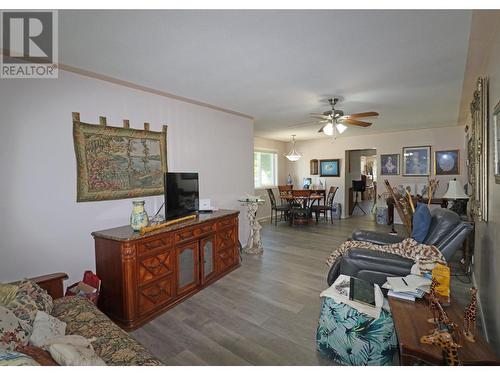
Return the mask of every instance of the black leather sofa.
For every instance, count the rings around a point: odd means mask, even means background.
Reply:
[[[405,276],[409,274],[414,261],[395,255],[367,249],[351,249],[348,253],[337,259],[329,271],[327,279],[328,285],[332,284],[340,274],[343,274],[360,278],[381,285],[385,283],[387,276]],[[436,246],[442,253],[448,263],[456,250],[462,246],[465,239],[472,230],[472,224],[462,221],[456,213],[450,210],[442,208],[437,208],[432,211],[432,219],[429,231],[423,243]],[[397,243],[403,241],[404,237],[371,231],[357,230],[352,233],[352,240],[366,241],[380,245]]]

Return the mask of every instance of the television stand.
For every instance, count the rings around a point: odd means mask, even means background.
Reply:
[[[218,210],[211,214],[201,214],[191,220],[179,222],[142,235],[133,231],[130,226],[126,226],[93,232],[95,242],[96,272],[102,282],[98,305],[101,310],[120,326],[126,330],[134,330],[227,274],[240,266],[238,231],[238,219],[239,211],[229,210]]]

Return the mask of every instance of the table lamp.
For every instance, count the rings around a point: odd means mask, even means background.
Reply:
[[[459,181],[458,182],[456,178],[449,181],[447,190],[442,199],[450,200],[454,200],[452,207],[449,208],[456,213],[461,216],[467,216],[467,203],[470,197],[466,195],[462,186]]]

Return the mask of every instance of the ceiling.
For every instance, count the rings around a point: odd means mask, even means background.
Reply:
[[[380,115],[369,129],[350,128],[343,135],[350,135],[456,125],[457,121],[468,48],[472,11],[356,11],[329,10],[315,11],[277,11],[212,10],[200,11],[160,10],[114,11],[60,11],[59,52],[62,63],[250,115],[255,118],[255,135],[280,140],[289,140],[292,133],[300,140],[323,136],[317,133],[318,125],[290,127],[309,120],[308,113],[328,110],[327,97],[338,96],[342,99],[336,108],[349,112],[378,111]]]

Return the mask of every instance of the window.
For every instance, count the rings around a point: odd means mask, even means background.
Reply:
[[[270,151],[254,151],[254,178],[255,188],[260,188],[277,185],[277,153]]]

